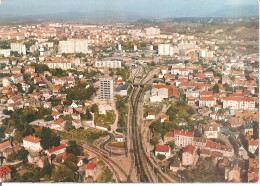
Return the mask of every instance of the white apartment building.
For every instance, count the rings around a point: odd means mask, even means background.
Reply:
[[[5,57],[10,57],[10,55],[11,49],[0,49],[0,56],[3,55]]]
[[[185,76],[190,75],[188,74],[193,73],[193,69],[189,68],[172,68],[170,72],[171,72],[171,74],[177,75],[177,74]]]
[[[88,48],[88,40],[82,39],[70,39],[66,41],[60,41],[59,44],[59,52],[62,53],[90,53],[89,49]]]
[[[201,49],[200,51],[199,49],[199,57],[204,58],[213,58],[214,51],[205,49]]]
[[[199,100],[199,106],[202,107],[204,106],[209,107],[214,107],[212,106],[216,105],[216,100],[212,97],[200,97]]]
[[[174,52],[173,47],[169,44],[159,44],[158,47],[158,54],[164,56],[173,56]]]
[[[161,35],[160,34],[160,29],[158,28],[152,27],[147,28],[145,29],[146,35],[147,36]]]
[[[174,133],[174,137],[175,145],[179,147],[186,147],[188,145],[192,145],[193,141],[193,132],[191,132],[180,130],[182,131],[178,130],[175,130]]]
[[[13,52],[17,51],[19,55],[20,54],[26,55],[26,46],[24,44],[18,43],[11,43],[11,51],[15,51]]]
[[[60,69],[65,70],[71,69],[71,62],[65,61],[45,61],[41,63],[48,65],[47,66],[52,69],[58,68],[62,68]]]
[[[121,61],[96,61],[95,63],[95,67],[100,68],[106,67],[111,68],[121,68]]]
[[[255,108],[255,100],[254,98],[246,97],[227,97],[222,99],[223,101],[223,109],[228,108],[236,110],[254,110]]]
[[[108,78],[103,78],[101,79],[100,80],[100,99],[104,101],[107,100],[113,100],[114,93],[113,80]]]

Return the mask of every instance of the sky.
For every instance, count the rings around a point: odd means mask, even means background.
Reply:
[[[215,16],[213,17],[229,16],[246,15],[244,16],[258,15],[258,0],[0,0],[0,16],[4,17],[5,16],[25,16],[32,15],[61,13],[72,12],[79,12],[95,14],[95,11],[101,12],[99,11],[116,12],[120,12],[126,15],[138,15],[140,18],[145,17],[163,18],[172,17],[200,17]]]

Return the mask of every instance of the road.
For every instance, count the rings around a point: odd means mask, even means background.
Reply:
[[[111,133],[109,133],[108,137],[103,141],[96,146],[100,149],[101,149],[106,152],[111,156],[109,157],[116,156],[120,156],[125,154],[123,153],[118,153],[114,152],[110,149],[107,148],[107,144],[112,140],[114,140],[114,135]]]
[[[52,91],[54,90],[54,86],[51,82],[47,80],[45,76],[41,74],[39,74],[40,78],[44,81],[43,82],[47,84]]]

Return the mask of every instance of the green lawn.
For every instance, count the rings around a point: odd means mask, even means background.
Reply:
[[[109,168],[106,168],[102,173],[97,179],[97,182],[102,183],[107,183],[112,181],[113,175],[113,174]]]
[[[113,124],[116,118],[116,117],[113,111],[110,111],[108,112],[104,115],[96,113],[95,114],[95,123],[100,126],[104,126],[108,127],[108,126]]]
[[[102,131],[90,128],[91,129],[76,129],[69,131],[63,131],[59,132],[59,134],[62,140],[66,139],[69,140],[74,140],[78,143],[82,142],[86,142],[87,139],[88,144],[91,145],[93,144],[93,142],[101,137],[108,135],[109,134],[105,131]]]
[[[120,148],[124,148],[125,147],[125,143],[123,142],[112,142],[108,144],[109,147]]]

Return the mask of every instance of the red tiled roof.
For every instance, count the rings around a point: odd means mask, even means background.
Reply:
[[[252,146],[259,146],[259,140],[249,140],[249,145]]]
[[[4,173],[5,174],[12,172],[11,171],[11,169],[7,166],[6,165],[1,168],[0,169],[0,178],[2,178]]]
[[[12,77],[16,78],[24,75],[21,73],[19,73],[15,75]]]
[[[158,89],[163,88],[167,88],[168,90],[168,95],[169,97],[176,96],[174,97],[179,97],[179,93],[178,88],[172,87],[174,86],[166,85],[155,85],[154,87]]]
[[[234,94],[230,94],[229,97],[244,97],[244,94],[240,93],[232,93]]]
[[[191,132],[180,130],[175,130],[174,132],[175,136],[176,134],[179,135],[191,136],[192,137],[193,136],[193,132]]]
[[[173,132],[169,132],[164,135],[167,137],[174,137],[174,133]]]
[[[11,146],[11,145],[10,141],[7,141],[0,144],[0,149],[5,149],[7,147]]]
[[[212,97],[200,97],[200,100],[203,101],[214,101],[216,100]]]
[[[52,148],[47,150],[50,154],[57,151],[62,149],[67,147],[63,144],[60,145],[56,147],[54,147]]]
[[[207,147],[212,149],[225,150],[231,152],[232,151],[232,147],[225,146],[211,141],[207,141],[206,146]]]
[[[64,120],[61,118],[57,119],[55,122],[55,124],[60,125],[61,125],[61,124]]]
[[[166,145],[158,145],[157,144],[156,149],[155,151],[160,152],[169,152],[170,147]]]
[[[96,163],[94,162],[90,162],[86,167],[87,170],[92,170],[96,167]]]
[[[23,139],[23,140],[28,141],[33,143],[37,143],[41,141],[41,139],[33,136],[28,136],[24,138]]]
[[[199,73],[198,72],[197,77],[202,78],[206,78],[206,75],[203,73]]]
[[[223,100],[230,101],[248,101],[252,102],[255,101],[254,98],[246,97],[226,97],[224,98],[223,99]]]
[[[189,145],[185,147],[184,152],[190,152],[188,153],[193,154],[195,149],[196,148],[192,145]]]

